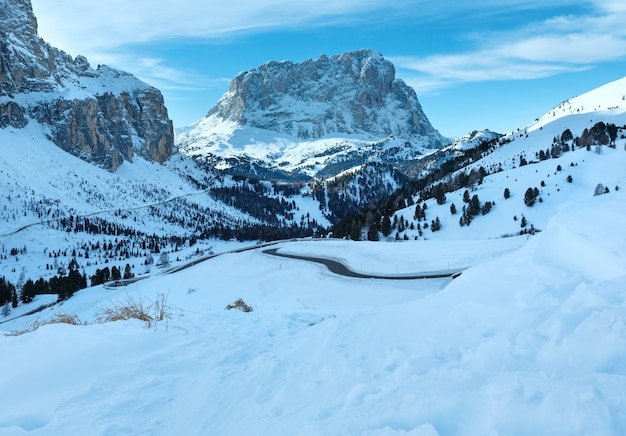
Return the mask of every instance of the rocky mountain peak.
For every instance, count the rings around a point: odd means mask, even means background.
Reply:
[[[49,92],[62,82],[62,76],[67,76],[70,71],[58,71],[59,66],[63,69],[72,69],[72,60],[70,56],[48,45],[37,34],[37,20],[33,13],[31,2],[27,0],[1,0],[0,5],[0,22],[2,26],[0,30],[0,96],[11,96],[17,93],[22,93],[38,91]]]
[[[57,146],[77,156],[113,171],[126,160],[131,161],[136,152],[148,160],[163,162],[170,157],[174,143],[173,128],[160,92],[126,73],[103,66],[94,71],[83,56],[72,57],[44,42],[37,33],[37,22],[30,0],[0,0],[0,128],[24,128],[32,119],[43,125],[48,136]]]
[[[333,134],[364,135],[371,137],[397,136],[411,140],[417,136],[426,137],[433,147],[442,146],[443,139],[430,123],[423,111],[414,90],[395,77],[395,69],[392,63],[373,50],[359,50],[329,57],[324,55],[315,60],[308,60],[302,63],[284,62],[269,62],[253,70],[240,73],[233,79],[229,90],[208,115],[241,124],[291,135],[300,139],[316,139]]]

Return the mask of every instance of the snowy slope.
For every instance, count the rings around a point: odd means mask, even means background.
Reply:
[[[248,162],[253,166],[264,167],[301,174],[308,178],[314,177],[330,165],[338,162],[354,160],[356,167],[366,162],[379,162],[391,154],[395,160],[414,159],[432,151],[425,142],[407,145],[406,140],[384,137],[375,139],[368,135],[356,135],[336,134],[313,140],[303,140],[281,133],[240,125],[233,122],[220,120],[215,117],[208,117],[198,122],[193,129],[179,136],[176,141],[182,153],[193,158],[211,162],[218,169],[227,170],[240,162]]]
[[[601,110],[584,114],[575,113],[561,116],[547,124],[541,125],[542,120],[528,128],[503,137],[500,146],[493,152],[460,171],[466,174],[484,168],[489,174],[482,183],[476,182],[468,189],[470,196],[478,195],[481,205],[488,201],[495,203],[487,215],[478,215],[469,226],[459,226],[462,207],[468,205],[462,200],[466,187],[447,194],[445,203],[441,206],[433,199],[427,200],[426,222],[430,224],[436,217],[440,219],[442,231],[423,230],[421,237],[418,230],[409,228],[411,223],[416,227],[419,221],[414,219],[415,205],[396,212],[395,216],[409,222],[407,230],[399,234],[400,238],[440,239],[493,238],[516,234],[521,230],[522,217],[526,218],[528,230],[531,224],[538,230],[543,230],[564,202],[582,200],[593,196],[599,183],[612,192],[618,189],[626,189],[626,174],[623,169],[626,165],[626,130],[619,128],[615,145],[593,146],[589,150],[573,145],[573,141],[569,141],[570,151],[561,152],[559,157],[540,160],[540,153],[550,154],[550,150],[556,138],[560,138],[568,128],[575,137],[580,137],[585,129],[591,129],[597,122],[612,123],[619,127],[626,127],[626,110]],[[605,108],[604,92],[592,92],[581,97],[586,103]],[[532,208],[524,204],[525,191],[529,188],[537,188],[540,194]],[[618,81],[610,85],[620,85],[625,93],[624,81]],[[504,199],[504,189],[510,190],[510,199]],[[458,212],[453,215],[450,210],[453,203]],[[529,163],[525,166],[519,166],[522,158]],[[398,229],[394,229],[393,238]]]
[[[57,265],[66,267],[73,257],[78,259],[82,271],[90,277],[98,267],[131,265],[135,274],[143,274],[151,268],[143,264],[154,251],[143,245],[155,237],[163,241],[163,248],[175,263],[195,254],[201,254],[219,243],[212,237],[201,237],[202,232],[219,225],[235,230],[246,225],[260,224],[260,220],[208,194],[207,189],[233,185],[232,179],[219,177],[216,173],[199,167],[189,158],[177,154],[165,164],[149,162],[139,157],[121,166],[115,174],[88,163],[63,151],[47,139],[36,122],[32,122],[22,129],[8,128],[0,131],[0,146],[3,151],[0,157],[0,275],[14,284],[20,283],[20,277],[36,280],[41,277],[48,279],[57,273]],[[299,209],[287,223],[299,222],[303,215],[328,226],[317,204],[309,195],[294,195],[288,201],[294,201]],[[84,230],[68,231],[61,221],[82,222],[86,220],[101,227],[99,233]],[[125,244],[126,249],[110,251],[101,248],[109,244]],[[198,245],[190,246],[190,238],[197,238]],[[104,230],[111,225],[119,226],[119,230]],[[9,255],[12,250],[20,250],[20,255]],[[100,246],[96,251],[93,247],[96,243]]]
[[[407,242],[296,241],[278,243],[280,252],[335,258],[357,271],[392,275],[465,268],[456,280],[376,280],[337,276],[321,265],[271,256],[258,249],[223,254],[172,274],[163,271],[124,287],[85,289],[61,304],[33,315],[0,319],[2,357],[0,435],[34,434],[384,434],[440,435],[457,434],[625,434],[626,428],[626,218],[626,139],[620,130],[614,147],[577,147],[545,161],[538,158],[568,128],[577,137],[600,121],[626,126],[626,113],[610,107],[602,90],[581,96],[581,103],[602,109],[586,113],[571,112],[508,135],[493,152],[463,170],[485,168],[489,174],[470,188],[470,194],[495,203],[488,214],[476,216],[470,225],[458,225],[464,189],[447,193],[444,205],[427,199],[426,223],[440,217],[442,230],[393,229]],[[86,211],[153,201],[195,191],[188,176],[209,183],[191,160],[179,155],[163,166],[137,160],[114,175],[75,159],[76,168],[60,187],[54,169],[69,167],[61,150],[43,147],[41,131],[32,126],[1,137],[8,156],[0,162],[4,183],[3,211],[9,232],[41,213],[69,213],[57,205],[69,204]],[[43,245],[71,246],[94,237],[36,228],[1,237],[2,250],[34,244],[26,253],[0,260],[3,271],[16,278],[22,265],[34,269],[48,253]],[[106,323],[96,322],[108,308],[141,302],[148,311],[165,298],[168,318],[149,325],[136,319]],[[138,221],[156,233],[181,231],[158,215],[135,211],[125,218],[113,211],[107,219]],[[29,179],[25,175],[30,163],[13,154],[18,150],[50,164]],[[77,316],[84,325],[42,324],[61,315]],[[240,297],[254,309],[249,313],[224,309]],[[524,204],[525,190],[537,187],[540,199],[531,207]],[[410,224],[425,224],[413,219],[414,207],[395,212]],[[539,232],[519,236],[522,217]],[[227,208],[194,196],[197,206]],[[215,250],[224,252],[242,245],[224,243]],[[192,255],[194,248],[185,246],[178,256]],[[92,204],[81,200],[77,192],[88,193]],[[453,202],[459,211],[454,216],[449,209]],[[178,203],[165,214],[176,214]]]
[[[626,111],[626,77],[624,77],[576,97],[564,101],[543,116],[539,118],[532,124],[527,127],[526,130],[535,130],[560,118],[578,114],[594,114],[595,118],[613,117]]]
[[[626,428],[625,366],[626,332],[626,240],[622,231],[626,214],[625,191],[563,204],[542,233],[527,241],[511,238],[484,245],[483,241],[453,245],[456,255],[449,257],[450,244],[418,241],[402,244],[341,242],[284,245],[282,251],[339,255],[356,269],[372,269],[393,274],[399,268],[422,269],[436,259],[473,266],[455,281],[380,281],[337,277],[321,266],[271,257],[256,251],[223,256],[173,275],[154,278],[123,289],[107,291],[100,288],[82,292],[55,309],[38,315],[42,320],[59,313],[77,314],[83,322],[92,322],[100,308],[132,298],[153,301],[164,293],[173,308],[173,318],[149,328],[139,320],[82,326],[50,325],[19,337],[0,337],[4,362],[10,370],[0,376],[6,400],[0,424],[3,434],[93,433],[218,434],[621,434]],[[239,297],[255,308],[250,314],[223,309]],[[1,325],[6,332],[23,328],[24,322]],[[485,253],[469,264],[474,249]],[[602,226],[580,225],[601,220]],[[360,254],[364,248],[370,255],[365,259]]]

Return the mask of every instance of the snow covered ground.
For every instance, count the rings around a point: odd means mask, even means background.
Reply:
[[[525,241],[512,238],[491,243],[431,241],[371,244],[344,241],[284,243],[282,251],[342,258],[352,265],[394,274],[397,267],[418,269],[448,261],[470,267],[457,280],[399,281],[352,279],[333,275],[321,265],[272,257],[255,251],[224,255],[169,276],[159,276],[116,290],[97,288],[81,291],[62,305],[37,315],[42,321],[58,314],[76,314],[86,325],[52,324],[21,336],[0,336],[2,353],[0,434],[320,434],[622,434],[626,429],[626,237],[626,192],[620,191],[563,204],[541,233]],[[99,310],[129,299],[155,301],[161,293],[172,307],[173,318],[150,327],[138,320],[93,325]],[[254,312],[227,311],[224,307],[240,298],[253,307]],[[21,319],[0,326],[6,332],[20,330],[34,319]]]
[[[33,315],[16,318],[23,305],[0,323],[0,435],[88,434],[92,435],[263,434],[447,435],[452,434],[625,434],[626,426],[626,138],[619,137],[614,148],[568,151],[559,158],[533,162],[568,127],[576,137],[599,121],[626,125],[626,112],[616,107],[623,94],[620,81],[571,101],[573,106],[509,136],[510,142],[475,164],[493,172],[471,191],[485,201],[497,202],[489,213],[462,227],[449,208],[453,202],[461,212],[463,190],[449,193],[443,206],[428,199],[427,220],[441,218],[442,231],[425,230],[420,239],[399,242],[301,241],[280,243],[281,252],[328,257],[340,260],[357,271],[385,274],[407,274],[466,267],[460,278],[429,280],[379,280],[338,277],[320,264],[265,255],[259,249],[227,254],[242,244],[221,243],[214,251],[224,254],[170,275],[154,271],[152,276],[127,286],[108,289],[100,286],[79,291],[67,301]],[[3,273],[14,280],[23,264],[33,274],[51,246],[74,243],[69,233],[32,228],[14,235],[7,235],[56,203],[48,186],[57,183],[55,167],[65,159],[60,150],[37,148],[42,133],[30,127],[2,138],[5,151],[0,160],[6,208],[2,209],[2,251],[28,244],[28,252],[2,260]],[[81,162],[67,179],[77,182],[55,188],[59,200],[82,214],[100,210],[105,206],[132,207],[145,198],[156,201],[192,192],[177,173],[162,166],[162,188],[149,178],[148,164],[139,160],[111,177]],[[136,319],[104,323],[98,321],[108,309],[140,303],[152,314],[158,302],[166,304],[167,319],[151,324]],[[518,233],[522,215],[541,232],[531,236],[504,237]],[[29,156],[43,156],[48,163],[28,180]],[[541,200],[530,208],[523,203],[524,190],[537,186]],[[63,315],[78,317],[81,325],[45,324]],[[241,298],[254,310],[248,313],[225,308]],[[74,192],[100,192],[86,203]],[[155,226],[149,215],[136,214],[148,227]],[[414,207],[396,213],[411,221]],[[599,182],[609,189],[607,194],[594,195]],[[188,165],[179,155],[168,165]],[[33,306],[51,301],[38,295]],[[503,188],[510,188],[511,198],[503,199]],[[408,240],[419,234],[408,227]],[[523,155],[530,164],[518,165]]]

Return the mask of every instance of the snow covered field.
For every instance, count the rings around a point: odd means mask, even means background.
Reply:
[[[473,265],[456,280],[398,281],[352,279],[333,275],[321,265],[272,257],[257,251],[223,255],[173,275],[156,277],[114,291],[97,288],[81,291],[62,305],[37,315],[42,321],[58,314],[74,314],[89,325],[50,324],[22,336],[0,336],[2,354],[0,434],[384,434],[622,434],[626,428],[626,235],[626,192],[620,191],[562,205],[543,232],[526,241],[513,238],[488,244],[468,241],[454,245],[457,255],[449,261],[464,263],[475,250],[481,250]],[[451,242],[423,241],[375,244],[336,241],[284,244],[282,251],[342,258],[351,265],[395,274],[398,264],[407,269],[447,262]],[[160,294],[166,295],[174,317],[150,327],[138,320],[91,325],[100,309],[132,299],[155,302]],[[240,298],[253,307],[254,312],[227,311],[224,307]],[[0,326],[6,332],[21,330],[28,321],[21,319]]]

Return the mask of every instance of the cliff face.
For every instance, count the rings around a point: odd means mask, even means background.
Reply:
[[[428,137],[433,146],[441,146],[442,138],[432,126],[423,111],[414,90],[395,77],[395,67],[380,54],[370,50],[362,50],[331,57],[325,56],[299,64],[288,62],[271,62],[251,71],[242,73],[233,79],[229,91],[210,112],[208,116],[214,116],[243,125],[287,134],[303,139],[316,139],[331,134],[360,134],[383,137],[392,135],[408,138],[417,136]]]
[[[174,143],[173,127],[167,113],[161,93],[130,75],[104,66],[93,69],[82,55],[74,58],[46,43],[37,35],[37,23],[29,0],[0,0],[0,128],[24,128],[31,119],[43,125],[50,139],[65,151],[110,170],[115,171],[125,160],[132,161],[135,152],[150,161],[163,162],[171,156]]]

